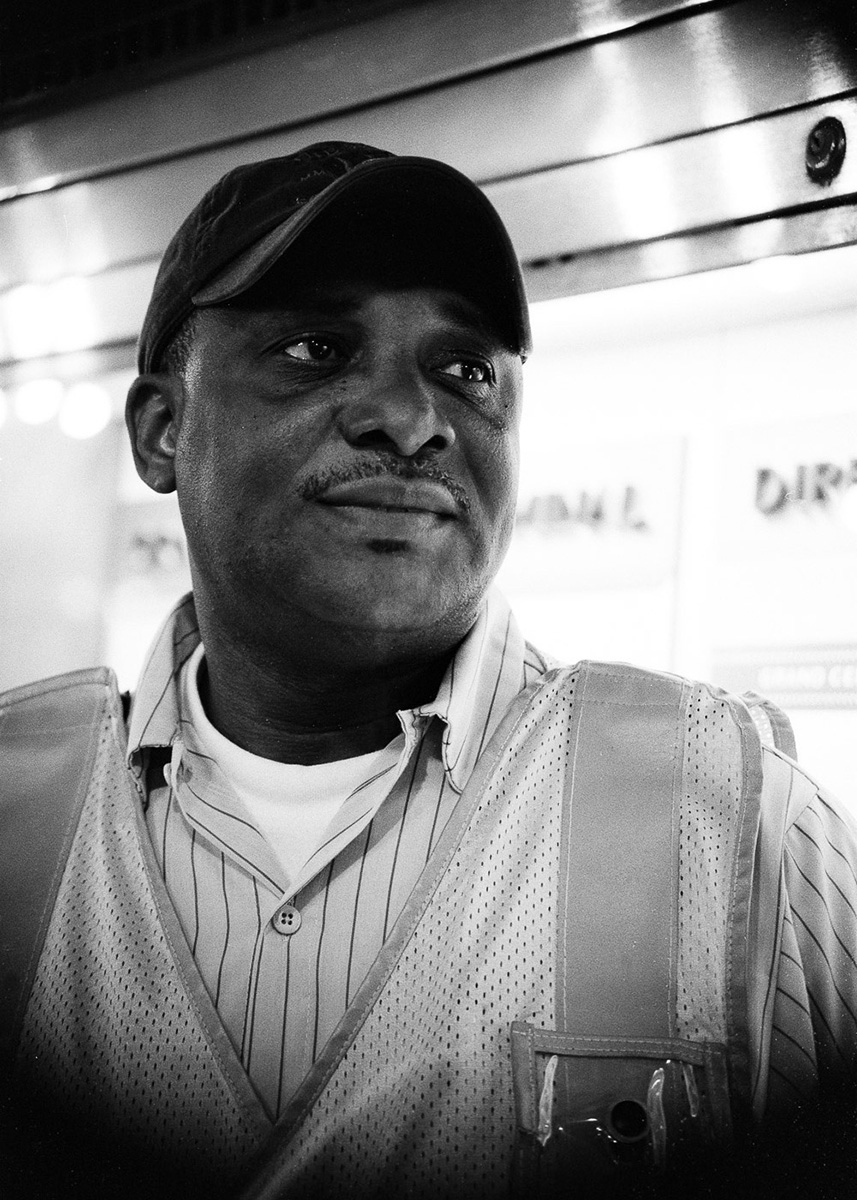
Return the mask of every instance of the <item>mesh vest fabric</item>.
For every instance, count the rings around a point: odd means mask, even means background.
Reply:
[[[166,924],[143,857],[135,799],[110,720],[104,723],[88,794],[65,869],[26,1012],[17,1058],[27,1087],[84,1125],[97,1129],[107,1145],[114,1139],[144,1149],[182,1169],[212,1177],[231,1174],[268,1131],[230,1079],[225,1036],[218,1046],[204,1028],[191,990],[177,968]]]
[[[556,671],[532,691],[502,749],[492,745],[477,805],[458,841],[440,846],[443,870],[421,916],[407,907],[401,920],[414,923],[397,963],[345,1018],[357,1035],[344,1037],[334,1059],[311,1078],[287,1118],[293,1131],[280,1193],[296,1197],[408,1195],[442,1197],[505,1195],[515,1127],[509,1056],[509,1025],[516,1020],[553,1028],[559,849],[576,673]],[[173,940],[179,928],[151,872],[120,750],[106,729],[31,994],[18,1058],[31,1079],[111,1134],[139,1141],[153,1151],[228,1176],[260,1145],[267,1130],[226,1038],[200,1007],[199,982],[183,973]],[[678,1031],[692,1040],[722,1040],[726,1027],[729,886],[735,839],[734,820],[742,789],[739,740],[729,704],[703,687],[694,691],[685,737],[679,840],[681,909],[678,931]],[[474,802],[478,794],[467,788],[461,804]]]
[[[691,695],[685,734],[682,794],[679,821],[679,921],[676,1030],[681,1038],[722,1042],[726,1041],[726,974],[724,968],[728,950],[729,882],[737,832],[736,821],[742,794],[741,741],[728,701],[697,685]]]
[[[575,674],[561,671],[540,686],[508,743],[438,889],[386,984],[372,1001],[366,1019],[317,1098],[309,1094],[305,1108],[291,1111],[295,1129],[273,1185],[249,1189],[247,1196],[332,1197],[344,1192],[354,1197],[506,1197],[515,1127],[509,1059],[509,1025],[515,1019],[554,1029],[558,845],[572,749],[571,728]],[[680,885],[683,913],[679,926],[676,1031],[693,1041],[725,1041],[729,894],[736,843],[735,816],[741,802],[741,741],[728,703],[703,687],[693,692],[685,734],[683,787],[680,802]]]

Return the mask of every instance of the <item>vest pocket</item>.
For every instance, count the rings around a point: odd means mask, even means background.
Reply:
[[[552,1200],[569,1196],[572,1184],[576,1194],[613,1197],[645,1191],[656,1177],[677,1179],[711,1155],[727,1152],[732,1144],[725,1048],[719,1045],[672,1039],[578,1037],[516,1021],[511,1027],[511,1051],[517,1125],[512,1195]]]

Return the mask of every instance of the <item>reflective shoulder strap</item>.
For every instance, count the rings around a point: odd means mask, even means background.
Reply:
[[[77,672],[23,687],[0,697],[0,1061],[6,1062],[13,1053],[57,891],[91,776],[101,731],[108,713],[115,710],[121,721],[121,705],[112,672],[103,669]]]
[[[690,703],[700,688],[684,679],[616,664],[581,663],[572,714],[570,763],[566,776],[566,796],[560,867],[560,899],[557,945],[557,1028],[580,1039],[674,1039],[677,1035],[677,1007],[680,823],[684,792],[695,785],[683,772]],[[751,1044],[747,988],[750,906],[762,784],[760,736],[744,701],[706,686],[700,691],[727,705],[738,736],[721,763],[725,774],[740,773],[740,795],[717,874],[728,914],[723,967],[727,990],[723,1000],[733,1099],[743,1112],[749,1107]]]
[[[740,698],[747,707],[756,726],[763,744],[770,746],[796,761],[797,755],[795,739],[790,720],[785,712],[768,699],[752,691],[742,694]]]
[[[578,1036],[671,1038],[675,1035],[676,878],[678,858],[678,809],[688,684],[679,678],[641,671],[618,664],[586,663],[579,676],[573,713],[572,750],[561,852],[557,1015],[560,1028]]]

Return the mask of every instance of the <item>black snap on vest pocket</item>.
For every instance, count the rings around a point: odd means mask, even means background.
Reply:
[[[725,1051],[720,1045],[668,1039],[578,1037],[515,1022],[511,1031],[512,1062],[518,1132],[512,1174],[512,1196],[553,1200],[572,1195],[615,1197],[644,1193],[654,1177],[677,1176],[716,1149],[725,1150],[731,1142]]]

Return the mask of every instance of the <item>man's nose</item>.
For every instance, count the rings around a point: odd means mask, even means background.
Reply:
[[[408,371],[402,371],[383,380],[367,380],[360,396],[351,396],[342,407],[339,417],[341,431],[348,442],[356,447],[385,449],[406,457],[414,457],[425,451],[441,451],[450,447],[456,439],[455,431],[440,397],[435,396],[429,382]]]

